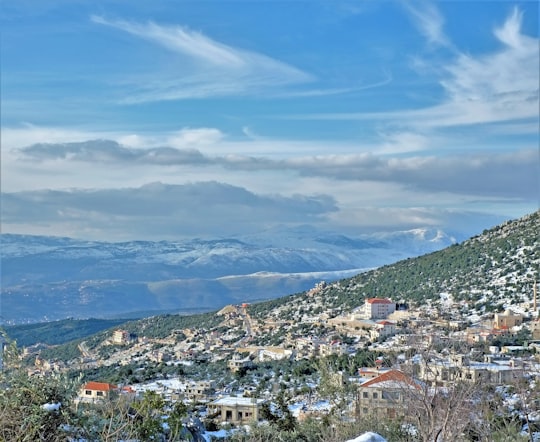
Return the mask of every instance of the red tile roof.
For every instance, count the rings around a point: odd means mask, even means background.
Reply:
[[[366,301],[370,304],[392,304],[392,301],[388,300],[390,299],[376,298],[370,298]]]
[[[115,385],[107,383],[91,381],[89,382],[88,382],[84,385],[83,389],[87,390],[100,391],[107,391],[116,390],[117,388]]]
[[[376,384],[391,382],[410,385],[415,387],[420,388],[418,384],[409,376],[398,370],[392,369],[385,372],[380,375],[361,384],[361,387],[367,387],[376,386]]]

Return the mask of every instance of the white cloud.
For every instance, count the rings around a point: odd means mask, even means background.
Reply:
[[[179,148],[190,146],[201,146],[218,143],[224,138],[224,134],[216,128],[185,128],[167,137],[167,145]]]
[[[405,153],[425,150],[435,144],[434,137],[428,137],[418,133],[404,131],[406,132],[401,132],[381,133],[380,136],[383,141],[379,147],[376,150],[378,154],[392,154]]]
[[[259,53],[233,47],[216,41],[200,33],[181,26],[165,26],[154,23],[138,23],[121,20],[108,20],[99,16],[92,16],[91,20],[95,23],[108,26],[128,33],[151,42],[176,54],[179,60],[183,60],[182,69],[156,72],[153,80],[134,79],[138,86],[123,101],[127,103],[135,103],[148,101],[171,100],[217,96],[256,94],[263,94],[268,92],[267,88],[310,82],[314,77],[288,64]]]
[[[438,72],[441,77],[439,82],[446,94],[440,104],[424,108],[385,112],[312,114],[292,117],[302,119],[357,120],[375,120],[388,121],[409,131],[420,131],[457,126],[507,122],[533,119],[537,122],[539,114],[539,96],[540,66],[539,39],[522,34],[521,29],[522,14],[515,9],[502,25],[494,30],[495,37],[504,45],[500,50],[490,53],[476,56],[455,51],[453,57],[442,70],[433,68],[432,72]],[[430,39],[443,41],[438,27],[433,24]],[[433,11],[429,9],[426,17],[434,15]],[[424,66],[429,64],[428,60],[423,60]]]
[[[474,106],[478,104],[485,106],[485,118],[496,121],[538,116],[539,66],[539,43],[537,39],[521,34],[521,13],[516,9],[503,25],[494,31],[495,35],[505,46],[501,51],[475,58],[467,54],[460,54],[456,61],[447,68],[450,77],[440,81],[450,98],[450,105],[463,105],[461,110],[466,111],[466,105],[471,103],[474,112],[481,106]],[[473,112],[467,112],[468,116],[472,118]]]
[[[8,126],[2,127],[2,145],[4,152],[38,143],[52,143],[75,142],[79,142],[97,138],[106,137],[111,138],[112,134],[110,132],[88,131],[80,129],[74,129],[62,127],[40,126],[28,123],[25,123],[17,127],[10,127]]]
[[[446,103],[424,111],[424,115],[433,112],[435,118],[431,120],[434,125],[444,126],[518,120],[529,118],[539,118],[539,40],[522,34],[521,29],[522,13],[515,9],[501,27],[495,29],[494,34],[504,45],[501,51],[477,57],[462,53],[447,67],[448,77],[443,79],[441,83],[450,98]]]
[[[520,34],[522,22],[523,14],[516,6],[512,13],[501,27],[495,29],[494,34],[499,40],[507,45],[512,48],[519,49],[523,47],[523,38]]]
[[[451,44],[444,32],[444,19],[434,4],[423,1],[412,0],[403,3],[410,15],[414,23],[419,30],[427,39],[430,44],[451,47]]]
[[[107,20],[102,17],[93,15],[90,19],[96,23],[113,27],[131,34],[158,44],[174,52],[181,53],[200,61],[218,66],[235,69],[244,69],[247,65],[247,53],[244,54],[240,51],[214,41],[200,33],[188,29],[180,26],[172,27],[160,26],[154,23],[150,22],[146,24],[142,24],[120,20]]]

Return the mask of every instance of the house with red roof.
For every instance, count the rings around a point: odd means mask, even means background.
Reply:
[[[379,375],[362,383],[358,388],[357,411],[358,415],[366,417],[369,416],[376,416],[384,418],[394,418],[402,415],[411,397],[411,395],[421,391],[421,384],[400,370],[391,369],[383,372]]]
[[[128,386],[119,387],[113,384],[103,382],[89,381],[83,385],[79,391],[78,397],[79,401],[88,402],[92,402],[106,399],[115,394],[123,394],[135,396],[135,390]]]
[[[107,383],[101,382],[90,381],[82,386],[79,392],[79,398],[84,401],[93,401],[105,399],[110,397],[112,392],[118,392],[118,388],[116,385]]]
[[[396,332],[396,323],[386,320],[381,320],[376,322],[374,327],[370,331],[370,336],[372,340],[376,340],[376,339],[394,335]]]

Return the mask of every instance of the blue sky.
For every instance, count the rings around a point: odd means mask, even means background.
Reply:
[[[539,130],[539,2],[316,1],[71,1],[4,0],[1,11],[2,232],[61,235],[106,240],[216,237],[304,223],[348,234],[428,226],[468,235],[538,209],[540,186]]]

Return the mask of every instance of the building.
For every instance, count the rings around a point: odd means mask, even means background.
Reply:
[[[364,309],[364,314],[367,318],[372,319],[386,319],[390,314],[394,313],[396,308],[396,304],[389,299],[383,298],[370,298],[365,300]]]
[[[257,352],[256,359],[259,362],[269,361],[276,360],[281,360],[289,358],[289,359],[294,357],[294,353],[293,350],[272,346],[265,347],[261,347]]]
[[[99,401],[114,397],[116,395],[125,395],[134,398],[137,392],[132,387],[128,386],[119,387],[113,384],[101,382],[89,381],[80,388],[76,402],[92,402]]]
[[[521,325],[523,321],[523,315],[514,313],[508,309],[503,313],[495,313],[493,323],[493,329],[500,329],[507,330],[513,327]]]
[[[118,329],[113,332],[112,337],[112,342],[115,344],[124,345],[122,344],[127,344],[136,340],[137,339],[136,335],[133,334],[125,330],[119,329]]]
[[[340,341],[333,341],[326,343],[321,343],[319,346],[319,355],[322,357],[333,355],[343,355],[348,353],[348,346]]]
[[[532,339],[536,341],[536,340],[540,340],[540,319],[535,319],[537,320],[532,321],[531,326]]]
[[[86,402],[92,402],[98,400],[103,400],[111,397],[113,394],[118,392],[118,387],[115,385],[107,383],[90,381],[82,386],[79,392],[79,399]]]
[[[393,322],[385,320],[380,320],[382,321],[377,321],[373,328],[370,331],[370,336],[372,340],[376,340],[380,338],[383,338],[394,335],[396,331],[396,326]]]
[[[227,366],[231,372],[236,373],[243,369],[248,369],[253,367],[253,363],[249,355],[243,358],[237,353],[234,353],[231,359],[227,362]]]
[[[195,402],[205,401],[209,399],[215,392],[215,386],[213,381],[200,381],[191,383],[186,386],[185,395],[188,400]]]
[[[456,354],[447,359],[430,359],[429,363],[424,361],[418,367],[418,375],[422,380],[435,385],[447,385],[459,380],[488,383],[498,385],[512,382],[523,376],[523,366],[516,360],[512,358],[502,357],[497,357],[493,355],[485,355],[483,362],[470,361],[468,357],[464,355]]]
[[[265,400],[256,398],[236,397],[228,396],[216,400],[208,404],[208,415],[213,417],[213,419],[219,422],[226,422],[232,424],[243,424],[259,420],[260,418],[261,407]]]
[[[421,388],[419,383],[412,378],[401,371],[393,369],[390,369],[375,377],[364,382],[358,387],[358,391],[356,407],[358,415],[385,418],[395,418],[403,414],[408,402],[410,392]]]

